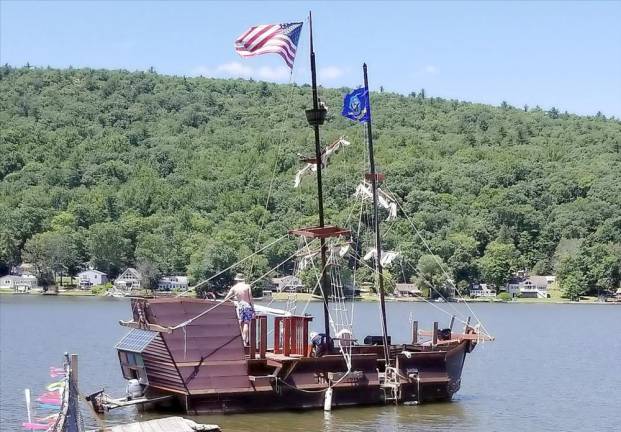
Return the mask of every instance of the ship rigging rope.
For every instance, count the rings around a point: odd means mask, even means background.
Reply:
[[[474,318],[475,318],[483,331],[487,336],[491,336],[487,329],[474,311],[466,300],[461,294],[457,288],[452,281],[452,279],[438,258],[431,250],[428,243],[417,228],[413,222],[410,217],[405,211],[399,200],[395,200],[397,204],[416,233],[427,250],[433,257],[435,261],[449,282],[453,287]]]
[[[243,262],[258,254],[264,250],[272,246],[281,241],[289,236],[289,234],[286,234],[266,245],[260,249],[247,256],[224,269],[218,272],[207,279],[203,280],[198,283],[192,288],[196,289],[198,287],[203,285],[216,277],[229,270],[237,266]],[[178,294],[177,297],[183,296],[189,292],[190,288]]]
[[[191,318],[171,328],[173,330],[180,328],[185,327],[193,322],[226,302],[222,301],[215,305],[210,308]],[[261,276],[250,283],[250,285],[253,285],[265,277],[270,273],[277,269],[293,258],[297,255],[298,251],[295,252],[277,265],[269,270]],[[229,269],[226,269],[219,273],[220,274]],[[233,265],[239,264],[240,262]],[[259,252],[258,250],[255,254]],[[271,245],[267,245],[267,247]],[[216,275],[211,278],[216,276]]]
[[[279,158],[284,140],[285,130],[285,123],[284,121],[280,124],[282,125],[280,137],[277,144],[275,157],[266,200],[265,209],[268,210],[273,188],[274,181],[276,176],[276,170],[278,166]],[[292,84],[293,78],[293,67],[289,74],[289,83],[290,89],[285,106],[286,106],[286,110],[284,119],[286,120],[289,116],[291,112],[293,93],[295,88]],[[263,229],[266,221],[262,218],[260,225],[260,233]],[[255,250],[258,246],[258,237],[255,246]],[[251,262],[251,271],[252,273],[253,266]]]

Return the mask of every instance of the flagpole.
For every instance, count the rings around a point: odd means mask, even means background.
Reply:
[[[389,361],[390,356],[387,332],[387,326],[385,305],[384,286],[383,267],[381,263],[381,246],[380,225],[378,211],[378,196],[377,185],[378,175],[376,174],[373,148],[370,101],[370,95],[368,85],[367,66],[365,62],[363,65],[364,83],[365,90],[367,94],[367,107],[368,111],[367,130],[367,136],[369,155],[370,175],[369,175],[372,187],[373,195],[373,203],[376,255],[376,270],[379,284],[378,288],[379,292],[381,315],[382,331],[385,361],[386,361],[386,367],[390,366]]]
[[[312,22],[312,12],[309,10],[310,46],[310,60],[312,83],[312,92],[313,110],[318,116],[313,118],[312,122],[309,120],[314,130],[315,146],[315,158],[317,169],[318,210],[319,216],[319,228],[325,227],[323,200],[322,185],[322,162],[320,141],[319,126],[325,117],[325,109],[320,110],[318,97],[316,71],[315,52],[314,53]],[[323,294],[324,318],[324,332],[328,341],[330,333],[329,301],[329,289],[326,277],[326,247],[325,240],[322,236],[320,239],[321,261],[321,267],[320,282]],[[323,110],[323,118],[319,118],[322,114]]]

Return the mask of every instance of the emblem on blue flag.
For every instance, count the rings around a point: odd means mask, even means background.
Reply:
[[[370,107],[368,90],[365,88],[358,88],[345,95],[344,100],[344,104],[342,112],[342,115],[350,119],[361,123],[368,122],[370,117]]]

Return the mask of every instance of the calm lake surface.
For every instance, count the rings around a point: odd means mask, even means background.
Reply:
[[[219,424],[225,432],[244,431],[478,431],[621,431],[621,307],[612,305],[474,304],[472,308],[497,340],[479,346],[467,357],[460,390],[452,402],[417,406],[389,406],[339,409],[327,414],[321,411],[195,417],[194,421]],[[1,295],[0,303],[0,431],[20,430],[26,418],[23,388],[30,387],[35,395],[41,393],[50,381],[48,370],[51,365],[60,366],[63,352],[79,353],[79,378],[81,391],[86,394],[104,388],[109,394],[121,396],[125,388],[113,346],[125,332],[117,320],[130,318],[129,301],[122,299]],[[430,305],[415,303],[388,303],[389,329],[394,343],[406,342],[410,337],[410,320],[412,316],[421,322],[421,327],[429,328],[434,319],[446,326],[451,318]],[[378,304],[373,303],[355,303],[355,335],[379,334]],[[128,409],[111,411],[104,420],[107,425],[153,417]],[[82,407],[88,428],[94,429],[101,425]],[[308,311],[317,317],[321,304],[313,302]],[[455,306],[466,315],[464,305],[444,304],[444,310]],[[315,329],[322,326],[319,318],[314,324]]]

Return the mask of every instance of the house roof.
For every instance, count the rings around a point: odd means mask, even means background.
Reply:
[[[188,283],[188,277],[184,276],[164,276],[160,278],[159,282],[171,282]]]
[[[534,284],[540,286],[547,286],[548,282],[547,277],[545,276],[530,276],[530,277],[526,279],[529,280]]]
[[[397,291],[416,292],[421,292],[421,291],[415,284],[409,283],[397,283],[396,285],[396,289]]]
[[[276,278],[271,278],[271,282],[275,284],[279,284],[284,282],[286,283],[290,283],[292,282],[297,284],[301,284],[301,279],[298,277],[294,275],[286,275],[288,276],[284,276]]]
[[[98,270],[94,269],[90,269],[88,270],[83,271],[79,273],[78,272],[78,277],[79,276],[86,273],[95,273],[101,275],[107,275],[107,274]]]
[[[120,275],[119,275],[118,279],[121,280],[123,279],[125,275],[130,274],[134,276],[135,278],[140,279],[142,278],[142,276],[140,272],[134,268],[130,268],[132,267],[128,268]]]

